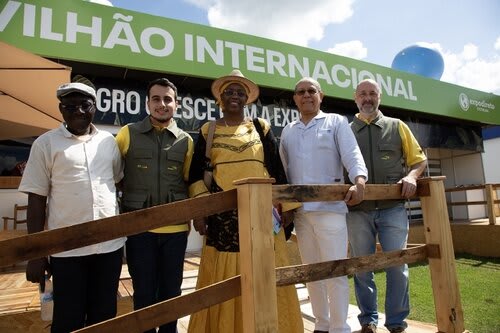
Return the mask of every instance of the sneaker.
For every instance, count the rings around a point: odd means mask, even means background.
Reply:
[[[373,323],[368,323],[370,324],[366,324],[362,325],[362,329],[361,329],[360,333],[377,333],[377,326]]]
[[[406,333],[406,332],[405,328],[401,327],[395,327],[397,328],[393,328],[389,330],[390,332],[391,333]]]

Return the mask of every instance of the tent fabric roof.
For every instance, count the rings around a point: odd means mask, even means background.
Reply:
[[[56,97],[57,86],[70,81],[71,68],[51,61],[0,41],[0,81],[0,140],[36,136],[57,127],[63,120],[58,108],[58,101]]]

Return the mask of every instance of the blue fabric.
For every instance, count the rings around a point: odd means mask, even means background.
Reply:
[[[376,250],[376,239],[377,235],[382,248],[384,252],[388,251],[399,250],[406,248],[409,225],[405,207],[401,204],[393,208],[367,211],[354,211],[347,214],[348,235],[352,257],[364,256],[374,254]],[[386,268],[386,294],[385,307],[386,319],[385,326],[389,329],[400,327],[407,327],[405,320],[409,313],[408,275],[409,275],[407,264],[400,266]],[[371,323],[378,324],[377,299],[377,290],[374,280],[373,272],[355,274],[354,281],[357,302],[361,312],[358,318],[361,325]]]
[[[134,291],[134,311],[145,307],[180,295],[183,276],[183,266],[187,242],[188,232],[166,233],[159,233],[145,232],[138,234],[129,236],[126,243],[126,251],[128,268],[132,279]],[[174,321],[160,326],[158,333],[177,333],[176,329],[177,321]],[[156,332],[154,329],[147,332]]]
[[[53,282],[54,310],[51,333],[66,333],[115,317],[117,310],[117,294],[120,274],[122,266],[123,248],[108,253],[71,257],[50,257]]]

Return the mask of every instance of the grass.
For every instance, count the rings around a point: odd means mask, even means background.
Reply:
[[[464,314],[465,328],[473,333],[500,333],[500,258],[485,258],[464,254],[456,256],[456,265],[462,306]],[[410,265],[410,314],[408,319],[430,323],[436,323],[434,303],[431,284],[430,272],[427,263]],[[376,271],[375,278],[378,290],[378,307],[380,312],[384,312],[385,286],[385,273],[381,271]],[[350,304],[356,304],[354,292],[351,292]],[[353,281],[350,277],[351,291],[354,291]]]

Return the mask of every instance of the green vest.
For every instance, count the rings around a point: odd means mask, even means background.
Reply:
[[[150,207],[188,198],[187,187],[183,176],[184,161],[188,148],[188,134],[176,127],[156,131],[152,125],[148,116],[142,121],[129,125],[130,143],[125,159],[122,205],[124,212]]]
[[[393,184],[397,182],[406,175],[405,161],[403,153],[403,148],[402,141],[399,130],[399,119],[384,116],[380,111],[379,114],[369,125],[355,116],[351,124],[351,128],[356,138],[368,170],[368,183],[377,184]],[[403,200],[380,200],[378,201],[364,201],[360,204],[355,206],[349,207],[350,210],[363,210],[384,209],[393,207],[403,202]]]

